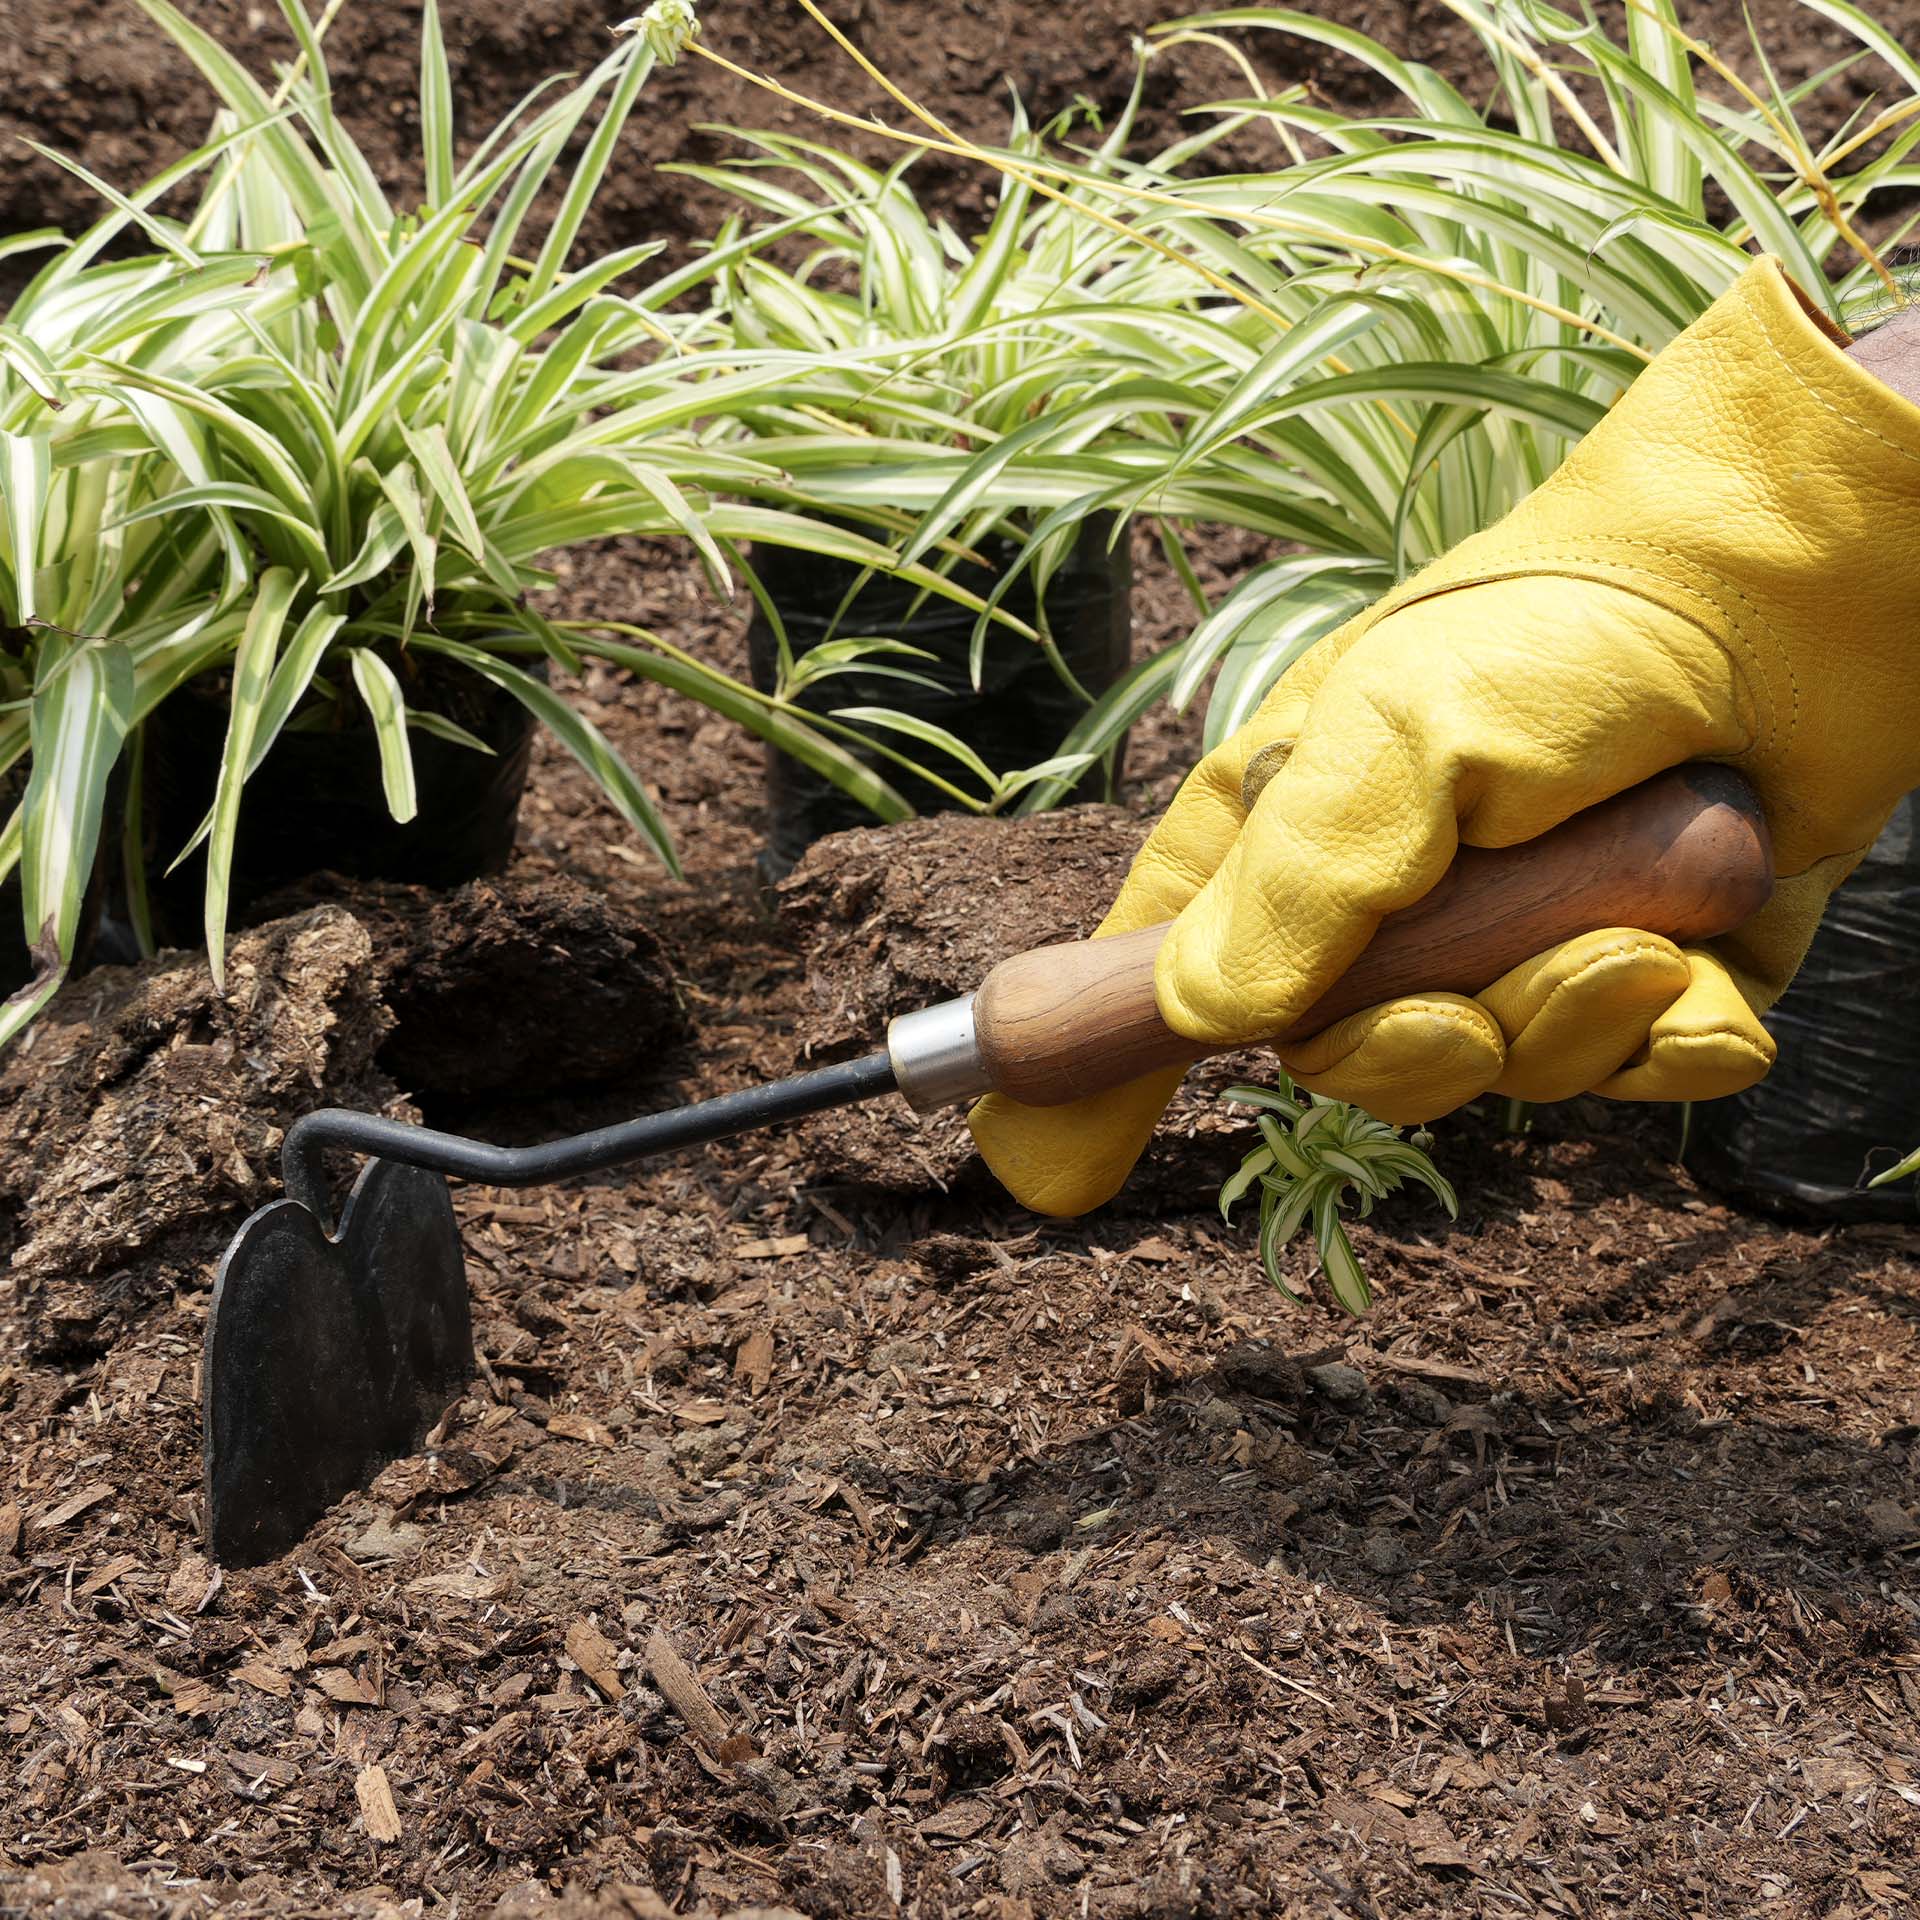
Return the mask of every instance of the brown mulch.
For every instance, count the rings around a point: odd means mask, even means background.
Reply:
[[[77,232],[103,211],[92,187],[17,141],[39,140],[126,192],[206,138],[214,102],[187,62],[129,0],[0,0],[0,40],[11,52],[0,122],[10,161],[0,172],[0,234],[51,225]],[[888,77],[973,139],[996,140],[1008,131],[1011,83],[1036,126],[1077,105],[1109,118],[1123,105],[1134,79],[1133,41],[1157,23],[1189,11],[1167,0],[1049,0],[1040,10],[1013,0],[825,0],[824,8]],[[700,183],[653,175],[662,161],[708,163],[740,151],[721,129],[741,126],[820,136],[817,117],[691,54],[653,76],[582,235],[597,251],[662,238],[679,254],[736,205]],[[641,9],[586,0],[440,0],[461,141],[473,145],[543,77],[585,70],[604,55],[612,22]],[[347,0],[326,36],[338,114],[355,131],[378,177],[405,197],[419,192],[417,0]],[[699,0],[704,41],[738,66],[845,111],[907,125],[904,113],[789,0]],[[1683,25],[1754,76],[1749,20],[1785,90],[1828,72],[1857,44],[1794,0],[1686,0]],[[1477,100],[1488,91],[1488,73],[1469,27],[1433,0],[1306,0],[1301,8],[1371,35],[1402,56],[1431,64]],[[1402,103],[1369,69],[1335,50],[1265,33],[1247,42],[1269,88],[1306,85],[1312,98],[1349,110],[1398,112]],[[1146,149],[1182,138],[1193,103],[1243,96],[1244,78],[1222,52],[1191,41],[1162,54],[1153,65],[1138,125]],[[252,0],[182,0],[185,13],[263,75],[290,58],[294,47],[277,6]],[[933,207],[966,220],[992,205],[991,183],[937,154],[916,164],[914,187]],[[1893,80],[1874,60],[1830,76],[1799,109],[1816,128],[1835,128]],[[1868,10],[1907,46],[1920,37],[1920,0],[1878,0]],[[900,148],[844,127],[831,134],[868,159],[892,162]],[[1224,150],[1248,165],[1277,164],[1275,144],[1249,134]]]
[[[9,1481],[0,1496],[0,1856],[27,1911],[272,1914],[422,1910],[615,1916],[770,1909],[816,1915],[1898,1913],[1916,1882],[1920,1682],[1913,1233],[1800,1229],[1731,1212],[1671,1165],[1671,1120],[1593,1106],[1544,1115],[1525,1139],[1476,1114],[1443,1126],[1438,1150],[1466,1205],[1457,1227],[1416,1201],[1360,1236],[1381,1300],[1366,1324],[1277,1301],[1208,1193],[1239,1148],[1230,1118],[1197,1133],[1149,1212],[1123,1206],[1072,1228],[1024,1217],[985,1187],[850,1179],[833,1117],[562,1190],[458,1193],[484,1371],[429,1455],[396,1464],[281,1563],[220,1575],[199,1555],[196,1369],[206,1273],[172,1273],[92,1360],[29,1362],[9,1324],[0,1364]],[[678,953],[695,1039],[612,1093],[486,1109],[475,1128],[525,1138],[752,1081],[803,1058],[878,896],[800,931],[756,891],[756,769],[732,734],[655,693],[598,673],[574,694],[656,776],[692,875],[677,885],[646,864],[565,759],[542,749],[516,878],[585,882]],[[635,548],[572,582],[660,622],[697,589]],[[947,823],[900,836],[929,876],[929,916],[951,916],[963,873],[935,854],[1021,830]],[[688,624],[723,659],[739,622],[709,611]],[[1177,759],[1180,739],[1157,725],[1137,763]]]
[[[1672,1118],[1580,1104],[1513,1138],[1486,1112],[1445,1124],[1436,1149],[1465,1202],[1456,1226],[1416,1199],[1356,1233],[1380,1296],[1366,1323],[1277,1300],[1210,1198],[1242,1135],[1201,1075],[1122,1204],[1072,1228],[1022,1216],[978,1173],[955,1129],[879,1106],[556,1190],[458,1193],[483,1371],[428,1453],[396,1464],[279,1563],[222,1574],[200,1554],[199,1355],[212,1261],[243,1210],[274,1190],[278,1130],[315,1099],[394,1103],[390,1025],[405,982],[512,981],[491,1003],[519,1037],[542,1006],[602,1088],[510,1097],[485,1046],[441,1037],[433,1080],[469,1075],[437,1119],[517,1142],[740,1086],[852,1047],[896,1003],[955,985],[1000,942],[1064,932],[1192,756],[1193,724],[1156,716],[1135,740],[1121,812],[1069,827],[911,827],[875,886],[845,845],[818,853],[783,917],[760,894],[754,756],[723,723],[599,669],[569,691],[645,769],[687,853],[688,881],[666,881],[563,754],[541,747],[514,871],[431,946],[418,919],[347,891],[237,948],[274,995],[215,1001],[191,967],[157,970],[133,1022],[124,981],[87,984],[0,1068],[0,1435],[0,1913],[157,1915],[835,1916],[1568,1915],[1897,1916],[1920,1890],[1920,1610],[1914,1232],[1784,1225],[1726,1208],[1673,1164]],[[835,4],[893,71],[979,133],[1001,125],[1006,70],[1043,115],[1084,89],[1109,108],[1157,0],[943,0],[916,7]],[[14,67],[0,116],[126,181],[198,137],[205,104],[123,0],[0,0]],[[449,0],[465,115],[479,125],[550,65],[599,53],[604,11]],[[677,561],[623,542],[561,565],[567,610],[642,620],[737,668],[742,622]],[[363,0],[339,20],[341,101],[383,166],[409,146],[411,6]],[[717,44],[860,110],[868,104],[791,6],[708,1]],[[689,61],[659,82],[634,134],[645,158],[710,156],[691,119],[779,120],[768,103]],[[596,244],[696,231],[712,207],[617,168]],[[1328,10],[1456,73],[1460,24],[1428,4],[1342,1]],[[81,217],[81,189],[32,158],[0,181],[0,229]],[[576,1006],[529,937],[528,899],[560,902],[589,961]],[[1187,603],[1142,540],[1142,644],[1180,632]],[[263,57],[280,31],[272,7],[198,0],[188,10]],[[1149,105],[1161,130],[1214,72],[1199,48]],[[624,941],[649,989],[634,1017],[667,1021],[638,1045],[616,997]],[[1783,85],[1835,57],[1824,28],[1784,48]],[[930,195],[965,217],[980,185],[923,169]],[[1291,77],[1353,99],[1354,75],[1331,57]],[[1740,10],[1715,0],[1687,20],[1737,46]],[[959,904],[1009,870],[1031,879],[970,917]],[[1834,121],[1874,82],[1865,67],[1828,88]],[[1258,555],[1227,540],[1207,560],[1214,584]],[[1019,862],[1051,833],[1081,834],[1052,866]]]

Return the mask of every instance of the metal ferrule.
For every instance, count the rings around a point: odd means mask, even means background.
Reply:
[[[886,1043],[898,1090],[916,1112],[927,1114],[975,1098],[991,1089],[974,1030],[974,996],[970,994],[895,1018],[888,1025]]]

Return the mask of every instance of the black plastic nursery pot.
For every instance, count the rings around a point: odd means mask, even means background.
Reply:
[[[813,713],[857,706],[885,707],[940,725],[964,742],[996,771],[1012,771],[1051,758],[1086,708],[1036,644],[995,624],[988,632],[977,691],[970,665],[976,614],[889,576],[872,575],[849,603],[862,569],[804,551],[756,548],[752,562],[780,615],[796,657],[829,639],[879,636],[921,648],[932,658],[883,657],[883,661],[936,683],[931,687],[873,672],[851,670],[804,689],[797,704]],[[1126,670],[1131,658],[1131,556],[1125,534],[1109,548],[1112,522],[1104,517],[1086,522],[1074,551],[1048,583],[1045,604],[1057,651],[1089,695],[1100,695]],[[872,814],[827,779],[776,749],[767,755],[768,841],[763,866],[772,878],[785,873],[815,839],[872,822]],[[1021,549],[1004,537],[980,544],[987,566],[966,563],[952,570],[953,583],[986,598]],[[920,812],[950,810],[957,804],[937,787],[870,753],[854,748]],[[748,635],[751,676],[759,691],[772,692],[778,681],[778,644],[766,616],[757,612]],[[961,786],[972,781],[939,751],[900,734],[888,743]],[[1030,571],[1017,580],[1001,604],[1016,619],[1036,625],[1039,607]],[[1096,763],[1083,774],[1070,798],[1099,798],[1106,790],[1107,771]],[[1111,760],[1116,776],[1124,742]]]
[[[246,784],[236,836],[228,913],[239,922],[252,904],[317,872],[448,888],[503,869],[511,856],[530,759],[534,719],[521,702],[465,668],[436,662],[402,682],[410,709],[442,713],[494,749],[491,757],[417,728],[409,728],[417,798],[417,815],[404,826],[392,820],[384,797],[376,732],[351,691],[286,728]],[[204,845],[168,874],[167,867],[199,827],[212,804],[229,712],[225,675],[207,675],[189,684],[157,708],[146,724],[141,827],[147,883],[156,939],[163,945],[198,945],[203,937],[206,861]],[[545,662],[524,664],[544,679]]]
[[[1831,1221],[1920,1221],[1920,1186],[1909,1180],[1870,1190],[1863,1182],[1920,1143],[1920,795],[1902,801],[1873,848],[1833,900],[1794,984],[1766,1018],[1780,1052],[1768,1077],[1748,1091],[1695,1108],[1688,1160],[1701,1179],[1716,1188],[1774,1211]]]

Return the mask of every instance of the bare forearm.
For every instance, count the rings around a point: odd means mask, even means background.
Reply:
[[[1920,306],[1910,307],[1862,336],[1847,349],[1848,356],[1904,398],[1920,405]]]

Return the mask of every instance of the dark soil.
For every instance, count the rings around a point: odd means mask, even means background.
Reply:
[[[217,1248],[273,1184],[280,1129],[322,1099],[407,1111],[385,1043],[424,922],[349,889],[236,943],[237,994],[220,1003],[191,965],[93,978],[0,1067],[0,1220],[12,1266],[0,1303],[0,1911],[41,1914],[914,1915],[1791,1915],[1853,1920],[1911,1910],[1919,1880],[1920,1528],[1914,1231],[1804,1229],[1728,1210],[1672,1164],[1673,1118],[1581,1103],[1514,1139],[1486,1112],[1445,1124],[1436,1150],[1465,1202],[1456,1226],[1416,1199],[1356,1234],[1381,1299],[1365,1324],[1277,1300],[1210,1200],[1241,1130],[1197,1090],[1121,1203],[1072,1228],[1023,1216],[974,1171],[950,1124],[844,1114],[560,1190],[458,1193],[483,1371],[427,1455],[395,1465],[280,1563],[222,1576],[202,1558],[197,1355]],[[503,1039],[554,989],[515,901],[595,897],[594,952],[673,969],[692,1039],[638,1045],[615,1007],[573,1057],[599,1091],[482,1092],[496,1036],[473,1020],[472,1086],[436,1115],[498,1140],[533,1139],[759,1080],[870,1041],[887,1010],[964,983],[1005,944],[1075,932],[1193,753],[1192,725],[1157,716],[1136,739],[1122,806],[1026,830],[943,822],[817,853],[779,917],[758,893],[759,768],[736,732],[656,690],[599,669],[566,690],[649,775],[686,852],[688,880],[665,880],[564,754],[541,742],[512,873],[451,912],[446,984],[492,983]],[[0,3],[15,58],[3,110],[127,178],[191,135],[201,107],[126,10]],[[995,124],[1006,65],[1047,112],[1084,84],[1109,96],[1148,5],[984,4],[847,8],[895,71],[978,128]],[[739,671],[743,622],[675,558],[630,542],[562,565],[568,611],[615,610]],[[606,16],[565,6],[448,8],[476,124],[547,64],[597,51]],[[342,108],[406,128],[400,8],[348,6]],[[863,105],[785,6],[708,5],[718,43]],[[692,112],[767,117],[689,62],[642,129],[667,151]],[[0,226],[75,216],[80,202],[35,163],[0,186]],[[1370,5],[1341,15],[1442,57],[1458,30],[1422,9]],[[1141,543],[1141,644],[1182,629],[1185,599]],[[606,239],[692,218],[622,174]],[[195,8],[261,36],[271,9]],[[1230,576],[1257,550],[1224,542],[1209,567]],[[1810,35],[1783,81],[1830,57]]]
[[[1517,1140],[1473,1113],[1442,1128],[1438,1152],[1466,1201],[1457,1227],[1416,1201],[1360,1236],[1382,1303],[1365,1325],[1277,1301],[1208,1196],[1239,1148],[1229,1120],[1193,1101],[1152,1186],[1077,1228],[1021,1216],[907,1118],[938,1179],[854,1151],[843,1115],[559,1191],[458,1194],[485,1372],[429,1456],[395,1465],[284,1561],[220,1579],[200,1556],[196,1362],[212,1246],[271,1176],[268,1135],[238,1126],[232,1175],[207,1175],[196,1264],[159,1232],[127,1254],[118,1316],[98,1357],[36,1361],[10,1317],[0,1371],[10,1475],[0,1513],[0,1749],[12,1786],[0,1833],[23,1910],[146,1913],[463,1912],[1053,1915],[1899,1912],[1914,1884],[1920,1682],[1913,1232],[1799,1230],[1726,1210],[1670,1164],[1671,1118],[1582,1105]],[[881,837],[898,855],[878,878],[823,848],[774,918],[755,889],[758,770],[733,734],[650,690],[597,674],[571,694],[656,778],[689,857],[684,885],[646,864],[567,759],[541,747],[514,881],[583,883],[676,950],[696,1039],[608,1092],[471,1113],[495,1137],[532,1137],[756,1080],[860,1039],[895,1002],[943,990],[1003,941],[1069,930],[1125,852],[1127,816],[1104,809],[1026,829],[939,822]],[[731,659],[739,621],[694,604],[697,578],[634,549],[577,565],[572,584]],[[30,1134],[76,1036],[77,1000],[10,1079],[9,1135]],[[155,1110],[204,1129],[245,1099],[181,1068]],[[1142,742],[1137,810],[1188,750],[1164,728]],[[1176,605],[1143,562],[1148,629]],[[104,1066],[94,1131],[128,1107]]]
[[[916,0],[826,0],[825,9],[892,80],[975,138],[1005,133],[1010,82],[1038,123],[1082,101],[1110,114],[1133,84],[1133,38],[1184,9],[1166,0]],[[206,137],[212,99],[169,40],[126,0],[0,0],[0,40],[11,56],[0,100],[0,139],[32,138],[71,156],[126,191]],[[582,239],[597,250],[660,237],[679,246],[710,231],[724,203],[706,188],[650,172],[661,161],[711,161],[733,149],[711,124],[818,131],[809,113],[690,55],[653,78]],[[441,0],[462,140],[476,142],[537,80],[555,71],[582,71],[606,52],[608,25],[630,10],[586,0]],[[338,111],[362,142],[376,173],[404,196],[419,191],[415,0],[348,0],[327,36]],[[738,65],[849,112],[903,121],[900,112],[791,0],[701,0],[704,42]],[[1793,0],[1688,0],[1685,25],[1750,72],[1749,13],[1783,89],[1838,62],[1855,43]],[[1375,36],[1399,54],[1434,64],[1474,99],[1491,90],[1470,29],[1434,0],[1307,0],[1304,8]],[[102,210],[91,187],[38,155],[16,148],[0,175],[0,234],[49,224],[76,230]],[[1179,138],[1185,106],[1244,93],[1240,72],[1217,50],[1189,43],[1155,61],[1140,132],[1144,144]],[[1261,73],[1275,89],[1300,82],[1345,107],[1391,109],[1394,98],[1369,70],[1340,54],[1267,33],[1251,42]],[[184,11],[262,74],[291,56],[292,41],[272,0],[184,0]],[[1869,60],[1828,82],[1801,110],[1814,128],[1837,126],[1891,77]],[[985,205],[989,185],[951,161],[929,156],[915,173],[918,191],[962,220]],[[1920,38],[1920,0],[1881,0],[1870,10],[1907,45]],[[842,131],[857,149],[892,160],[898,148]]]
[[[651,1068],[685,1035],[688,1026],[671,956],[652,929],[600,892],[559,874],[480,880],[451,892],[343,879],[331,873],[306,882],[295,899],[261,901],[250,917],[264,921],[319,900],[338,901],[366,926],[371,937],[374,979],[393,1022],[375,1055],[379,1067],[428,1107],[504,1094],[523,1098],[624,1080]]]

